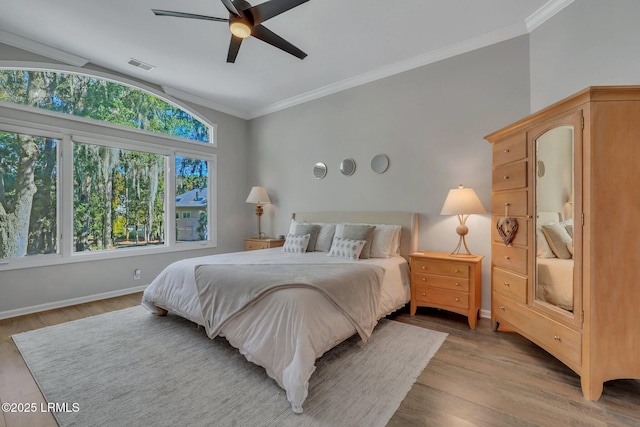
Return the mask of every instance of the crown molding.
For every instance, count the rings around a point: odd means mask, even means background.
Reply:
[[[161,86],[161,87],[165,94],[169,95],[175,98],[190,102],[228,114],[246,120],[252,118],[247,111],[235,109],[222,104],[217,103],[209,99],[205,98],[167,86]]]
[[[569,5],[575,0],[549,0],[546,4],[536,11],[525,20],[528,32],[530,33],[549,19]]]
[[[0,40],[5,44],[9,45],[59,61],[71,65],[78,67],[82,67],[89,63],[88,59],[45,45],[17,35],[0,30]]]
[[[501,28],[436,50],[387,66],[329,85],[252,111],[249,116],[252,119],[335,93],[420,67],[497,43],[522,35],[527,34],[526,26],[522,23]]]

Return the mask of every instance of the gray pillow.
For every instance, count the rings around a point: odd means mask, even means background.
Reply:
[[[310,234],[310,239],[306,251],[311,252],[315,251],[318,234],[320,230],[320,226],[312,224],[297,224],[295,230],[295,235],[303,235]]]
[[[341,237],[345,239],[356,240],[365,240],[365,244],[360,254],[360,259],[366,259],[370,258],[371,244],[374,231],[376,227],[371,225],[349,224],[344,224],[343,231]]]

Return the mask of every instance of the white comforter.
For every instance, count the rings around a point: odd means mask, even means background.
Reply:
[[[302,412],[302,405],[308,394],[308,382],[315,368],[315,360],[327,351],[357,332],[352,323],[331,301],[315,290],[307,288],[293,288],[270,293],[246,309],[242,315],[234,317],[225,323],[219,332],[250,361],[264,367],[268,375],[276,380],[287,392],[287,396],[294,412]],[[142,305],[153,311],[157,305],[201,325],[205,325],[195,280],[196,266],[210,264],[349,264],[354,262],[327,256],[327,252],[315,252],[303,254],[283,254],[281,247],[265,250],[242,252],[187,259],[171,264],[145,289]],[[380,318],[403,306],[410,300],[409,275],[408,263],[401,256],[386,259],[378,258],[357,261],[358,264],[373,264],[385,269],[375,317]]]

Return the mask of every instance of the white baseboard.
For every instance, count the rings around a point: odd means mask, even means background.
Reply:
[[[129,288],[81,297],[32,306],[23,308],[0,312],[0,320],[25,315],[45,311],[94,301],[116,297],[126,295],[143,291],[149,285],[144,285],[132,288]]]

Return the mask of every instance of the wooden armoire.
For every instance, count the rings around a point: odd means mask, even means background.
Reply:
[[[602,395],[604,381],[618,379],[640,379],[640,86],[607,86],[588,88],[487,136],[493,150],[492,217],[492,296],[491,313],[494,330],[509,330],[517,332],[546,350],[581,376],[582,392],[588,400],[597,400]]]

